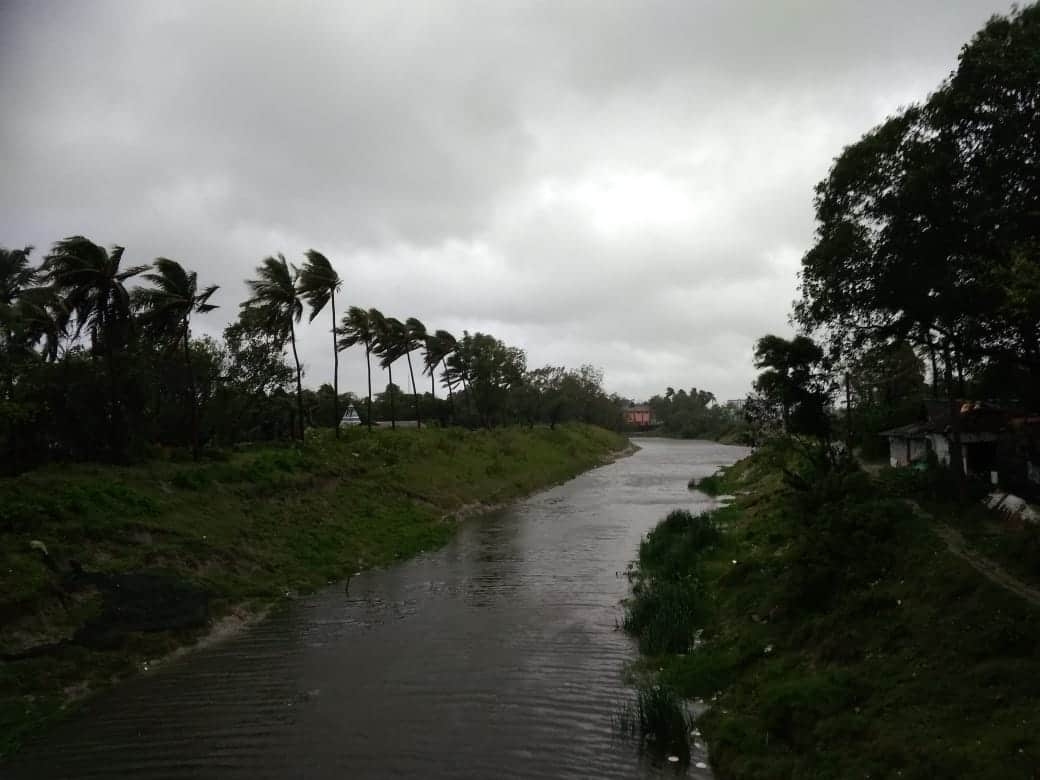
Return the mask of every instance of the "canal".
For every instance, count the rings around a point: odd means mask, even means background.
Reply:
[[[644,438],[637,453],[534,496],[504,511],[464,521],[455,539],[444,548],[388,569],[364,572],[350,582],[289,603],[243,633],[137,677],[96,698],[3,770],[4,776],[31,778],[511,778],[615,778],[676,776],[675,765],[656,766],[613,735],[611,716],[626,693],[621,671],[637,655],[634,642],[617,629],[628,584],[623,574],[642,538],[671,508],[708,509],[711,499],[686,488],[689,477],[706,475],[744,455],[745,449],[708,443]],[[707,777],[698,752],[685,776]]]

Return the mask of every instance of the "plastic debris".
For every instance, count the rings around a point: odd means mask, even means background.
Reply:
[[[679,761],[679,757],[674,755],[670,755],[667,760],[671,763],[676,763]]]
[[[704,762],[698,762],[694,765],[699,769],[706,769],[707,767],[706,763]]]

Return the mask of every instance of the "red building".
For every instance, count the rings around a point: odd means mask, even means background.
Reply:
[[[633,405],[624,410],[624,417],[626,424],[630,426],[646,428],[652,426],[652,411],[648,405]]]

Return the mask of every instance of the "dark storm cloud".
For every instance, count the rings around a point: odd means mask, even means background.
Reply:
[[[294,258],[313,245],[332,257],[346,279],[345,299],[454,330],[484,328],[527,349],[532,364],[592,362],[605,368],[609,388],[640,397],[672,384],[708,387],[729,398],[747,390],[751,341],[766,331],[784,331],[799,257],[812,237],[811,189],[838,150],[900,105],[923,96],[954,66],[958,49],[1002,2],[691,2],[630,3],[6,3],[0,11],[0,94],[6,113],[0,128],[0,244],[45,246],[62,235],[80,231],[103,243],[123,243],[136,263],[164,253],[199,269],[206,282],[221,283],[224,306],[206,327],[216,332],[244,294],[243,279],[262,256],[281,250]],[[311,384],[328,373],[317,324],[303,341]],[[344,386],[359,388],[360,372],[346,359]]]

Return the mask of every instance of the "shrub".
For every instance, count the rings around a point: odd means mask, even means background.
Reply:
[[[693,570],[699,555],[719,542],[721,534],[710,513],[694,515],[685,510],[672,510],[659,525],[652,530],[640,545],[639,558],[641,569],[669,577],[678,577]]]

